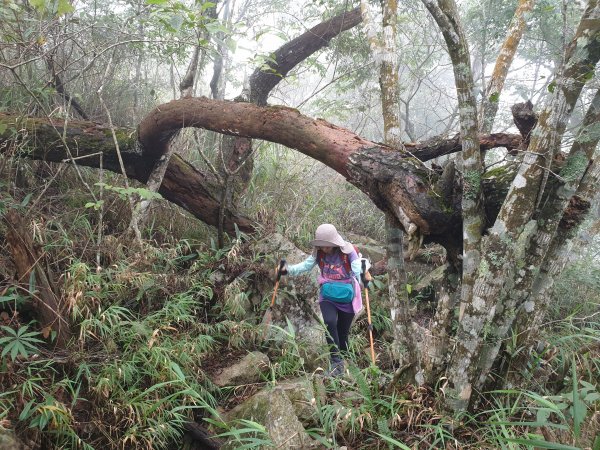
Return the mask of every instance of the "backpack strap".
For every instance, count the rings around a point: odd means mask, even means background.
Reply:
[[[348,255],[342,252],[342,258],[344,266],[346,270],[349,275],[352,275],[351,264],[350,260]]]
[[[324,267],[324,255],[322,251],[321,250],[317,250],[316,259],[318,265],[321,271],[321,273]]]

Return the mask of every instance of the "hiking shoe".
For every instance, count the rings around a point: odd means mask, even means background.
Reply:
[[[329,371],[325,372],[325,377],[332,378],[338,378],[344,375],[345,368],[344,363],[343,361],[339,361],[337,362],[332,362],[331,364],[331,368]]]

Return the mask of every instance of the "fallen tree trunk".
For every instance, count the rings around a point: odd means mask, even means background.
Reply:
[[[419,162],[461,150],[459,137],[421,144],[406,144],[407,152],[401,152],[362,138],[351,132],[322,120],[315,120],[302,115],[294,109],[278,107],[261,107],[251,104],[212,100],[204,98],[186,98],[163,105],[148,116],[140,125],[140,146],[135,133],[129,129],[117,129],[117,135],[127,176],[145,183],[157,158],[161,156],[172,135],[182,127],[197,126],[228,134],[270,140],[298,150],[321,161],[343,175],[369,195],[382,210],[394,210],[408,231],[412,222],[429,240],[449,245],[451,235],[453,240],[460,239],[460,206],[456,207],[452,198],[454,189],[444,187],[455,180],[445,180]],[[55,162],[71,162],[90,167],[100,167],[100,153],[104,169],[121,173],[110,130],[98,124],[80,121],[65,122],[58,119],[27,118],[0,113],[0,126],[5,129],[0,135],[0,152]],[[220,197],[214,194],[220,191],[215,181],[174,154],[159,191],[164,198],[182,207],[207,224],[217,226]],[[482,150],[500,146],[514,149],[522,142],[518,135],[497,134],[480,137]],[[253,221],[234,210],[226,210],[224,225],[227,233],[234,233],[236,223],[241,231],[251,233],[255,228]],[[393,206],[397,196],[402,213]]]
[[[52,162],[71,162],[84,166],[100,168],[102,154],[102,168],[117,173],[121,172],[110,128],[92,122],[70,121],[65,125],[65,121],[58,119],[28,118],[0,113],[0,129],[7,127],[0,134],[0,153],[27,157]],[[220,202],[215,194],[218,190],[215,181],[175,154],[172,158],[165,174],[159,193],[167,200],[180,206],[207,224],[216,226]],[[146,183],[156,160],[143,154],[137,140],[137,134],[132,129],[118,129],[116,133],[127,177]],[[225,210],[225,230],[229,233],[235,233],[235,223],[242,232],[250,233],[254,231],[256,225],[251,219],[231,210]],[[65,138],[63,142],[62,136],[63,128]]]

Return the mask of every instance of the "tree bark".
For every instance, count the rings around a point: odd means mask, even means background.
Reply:
[[[294,67],[325,46],[341,32],[351,28],[360,22],[361,17],[357,9],[349,12],[345,11],[333,18],[319,24],[286,44],[273,53],[272,58],[267,64],[268,70],[263,67],[257,68],[249,79],[248,93],[243,93],[235,101],[249,101],[256,104],[265,105],[271,92],[275,87]],[[251,179],[254,164],[252,139],[233,136],[224,136],[221,143],[220,151],[222,156],[219,160],[219,169],[221,178],[226,183],[222,188],[222,209],[235,208],[241,195],[245,192]],[[218,236],[219,246],[223,241],[222,228],[218,228]]]
[[[407,293],[407,281],[403,254],[402,235],[403,231],[397,218],[391,214],[386,214],[387,252],[387,271],[389,278],[388,289],[394,340],[392,349],[395,357],[404,369],[403,374],[408,382],[416,381],[420,385],[424,384],[423,373],[420,366],[419,348],[412,327],[413,321]]]
[[[0,113],[0,123],[7,127],[0,135],[0,153],[11,154],[60,163],[69,162],[71,153],[79,165],[100,168],[100,152],[103,156],[103,168],[120,174],[121,170],[109,128],[91,122],[69,121],[66,127],[66,141],[62,140],[61,135],[65,125],[63,120],[53,118],[51,123],[47,119],[25,118]],[[175,154],[171,159],[160,188],[158,192],[166,199],[180,206],[205,223],[216,227],[219,207],[218,186],[215,181]],[[156,160],[143,154],[139,146],[135,132],[129,129],[116,129],[127,177],[146,183]],[[255,229],[255,222],[233,210],[227,210],[225,216],[225,228],[228,233],[235,234],[235,224],[244,233],[252,233]],[[17,145],[13,145],[15,130],[19,130]],[[21,146],[28,150],[24,154],[16,153]]]
[[[81,118],[85,120],[89,120],[89,117],[76,99],[71,96],[66,90],[64,84],[60,75],[56,70],[54,62],[54,55],[50,54],[45,58],[46,64],[50,73],[52,77],[52,84],[56,90],[64,99],[78,114]]]
[[[517,329],[522,331],[517,342],[523,346],[532,342],[537,336],[547,309],[554,278],[566,264],[566,259],[563,254],[563,247],[587,215],[594,198],[599,177],[598,160],[594,160],[594,152],[600,140],[600,135],[597,130],[600,119],[600,89],[590,105],[581,127],[559,176],[559,181],[545,202],[545,206],[541,212],[538,230],[531,244],[521,278],[517,283],[511,297],[512,303],[508,306],[517,312]],[[512,326],[514,318],[511,313],[500,325],[504,328]],[[532,270],[533,266],[540,270]]]
[[[379,67],[379,79],[385,144],[393,148],[404,151],[399,104],[400,94],[397,40],[397,0],[382,0],[382,41],[376,38],[373,24],[370,18],[368,2],[361,2],[365,28],[369,37],[372,55]],[[409,367],[413,370],[403,372],[412,383],[416,375],[422,372],[418,366],[420,360],[415,339],[411,331],[412,319],[407,288],[407,276],[402,252],[404,235],[397,218],[388,213],[386,217],[386,231],[388,270],[388,288],[389,300],[385,306],[389,307],[394,337],[393,349],[401,367]],[[420,245],[420,235],[414,236],[417,226],[406,231],[413,233],[409,238],[409,252],[417,250]],[[422,383],[422,378],[415,381]]]
[[[368,2],[362,1],[361,6],[365,31],[369,40],[372,56],[379,69],[379,80],[384,133],[384,142],[388,145],[395,148],[402,148],[402,124],[400,116],[399,56],[397,46],[397,12],[398,6],[396,0],[382,0],[380,4],[382,13],[381,38],[377,37],[376,27],[372,19]]]
[[[230,102],[221,102],[204,98],[175,100],[160,107],[149,114],[139,127],[139,138],[147,154],[153,158],[161,155],[170,138],[178,129],[189,126],[200,127],[221,133],[268,140],[295,149],[322,162],[335,170],[366,193],[384,211],[390,211],[397,216],[406,230],[417,226],[422,234],[441,239],[446,239],[461,232],[448,225],[458,223],[451,217],[461,208],[445,210],[438,197],[429,190],[431,180],[436,178],[435,173],[407,154],[367,140],[349,131],[323,121],[311,119],[290,108],[263,108],[249,104]]]
[[[217,32],[215,39],[217,43],[216,55],[214,60],[213,75],[209,84],[211,92],[212,98],[222,100],[224,99],[228,73],[228,49],[225,42],[225,32]],[[223,26],[231,26],[231,21],[232,9],[231,2],[235,0],[224,0]]]
[[[194,48],[191,59],[185,74],[181,81],[179,86],[181,97],[192,97],[194,94],[194,89],[196,74],[198,70],[198,66],[200,55],[202,48],[200,45],[196,45]]]

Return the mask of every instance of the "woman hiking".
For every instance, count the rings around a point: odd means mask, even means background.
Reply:
[[[342,238],[333,225],[329,224],[322,224],[316,229],[315,238],[311,243],[314,249],[311,255],[301,263],[289,266],[285,265],[279,270],[279,274],[284,275],[296,276],[309,271],[317,264],[321,270],[318,277],[319,291],[319,305],[327,330],[326,338],[330,351],[330,358],[331,366],[327,376],[336,377],[343,375],[345,369],[343,358],[348,349],[348,341],[350,328],[355,315],[362,309],[362,299],[359,281],[361,272],[361,260],[354,246]]]

